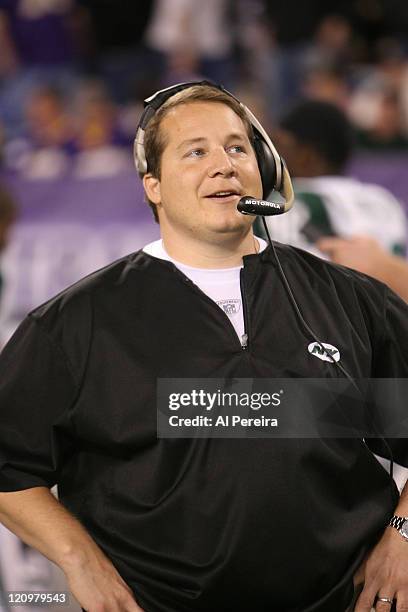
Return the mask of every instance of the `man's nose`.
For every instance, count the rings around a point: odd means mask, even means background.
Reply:
[[[213,150],[209,158],[208,175],[211,177],[219,175],[227,176],[231,176],[236,173],[236,169],[232,159],[228,154],[223,147]]]

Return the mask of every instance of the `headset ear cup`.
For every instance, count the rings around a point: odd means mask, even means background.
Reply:
[[[276,168],[275,159],[271,150],[265,141],[256,135],[254,142],[254,147],[257,159],[261,177],[263,189],[263,198],[266,199],[272,190],[277,188],[276,183]]]

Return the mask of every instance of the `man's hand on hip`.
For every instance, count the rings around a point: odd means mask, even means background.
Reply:
[[[110,561],[102,554],[91,560],[83,557],[65,565],[64,570],[68,583],[71,592],[83,609],[89,612],[143,612],[142,608],[137,604],[131,591]]]
[[[355,612],[369,612],[373,606],[377,612],[390,612],[393,599],[397,601],[396,608],[398,612],[408,612],[408,544],[394,528],[386,528],[383,536],[367,558],[364,575],[364,587],[356,604]]]

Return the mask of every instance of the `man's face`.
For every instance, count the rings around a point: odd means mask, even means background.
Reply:
[[[289,171],[292,176],[295,177],[303,176],[303,166],[302,162],[303,154],[302,147],[291,133],[281,128],[279,128],[274,131],[273,138],[275,144],[286,163]]]
[[[158,211],[162,233],[171,232],[173,236],[179,237],[188,234],[204,241],[213,242],[224,236],[246,236],[254,218],[242,215],[235,209],[241,196],[248,195],[258,198],[262,198],[262,185],[255,154],[242,121],[231,108],[221,103],[207,102],[191,102],[179,106],[169,111],[163,120],[160,127],[166,143],[161,160],[161,180],[146,175],[144,183],[149,198],[158,205]]]
[[[321,155],[312,146],[297,139],[290,131],[281,128],[276,130],[273,136],[274,142],[287,165],[289,172],[294,179],[299,178],[308,178],[330,173],[330,171]]]

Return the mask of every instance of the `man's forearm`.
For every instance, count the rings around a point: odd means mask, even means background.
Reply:
[[[318,248],[324,253],[328,255],[332,261],[349,267],[370,275],[386,284],[403,299],[408,302],[408,262],[403,258],[389,253],[375,240],[366,236],[355,236],[350,238],[326,237],[321,239],[316,243]]]
[[[72,562],[86,553],[103,554],[78,520],[68,512],[46,487],[37,487],[15,492],[0,493],[0,521],[11,531],[29,545],[37,549],[45,556],[63,569]]]
[[[105,610],[114,610],[120,612],[143,612],[134,599],[133,593],[123,580],[113,565],[78,520],[63,507],[45,487],[38,487],[16,492],[0,493],[0,521],[20,538],[55,563],[64,571],[70,589],[82,608],[90,612]]]
[[[408,303],[408,262],[400,257],[394,256],[390,256],[388,259],[386,264],[383,269],[383,276],[382,280],[403,299]]]

